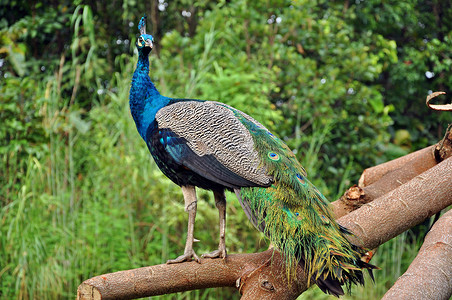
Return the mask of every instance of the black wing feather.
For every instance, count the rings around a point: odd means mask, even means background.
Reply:
[[[209,180],[231,189],[242,187],[257,186],[256,184],[233,172],[224,166],[212,155],[206,155],[200,156],[193,151],[188,144],[186,139],[183,138],[174,133],[171,129],[165,128],[156,130],[157,136],[153,139],[154,143],[160,143],[163,147],[167,154],[169,154],[174,161]]]

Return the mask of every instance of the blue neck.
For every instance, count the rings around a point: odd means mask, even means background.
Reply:
[[[160,94],[150,79],[149,74],[149,61],[148,54],[144,53],[139,49],[139,56],[136,69],[133,75],[129,98],[129,102],[131,113],[136,124],[137,129],[141,137],[145,140],[147,129],[155,119],[155,115],[158,110],[168,104],[169,99],[161,95]]]

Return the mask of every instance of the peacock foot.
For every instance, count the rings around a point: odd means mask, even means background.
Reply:
[[[190,251],[187,251],[182,255],[173,260],[169,260],[165,263],[170,264],[172,264],[179,263],[187,261],[192,261],[193,258],[196,262],[201,263],[201,261],[200,259],[193,250],[188,250]]]
[[[219,249],[212,252],[203,254],[202,257],[205,258],[221,258],[225,259],[227,255],[227,252],[225,247],[220,247]]]

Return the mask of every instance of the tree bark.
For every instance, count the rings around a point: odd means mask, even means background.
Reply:
[[[367,248],[372,249],[389,240],[410,228],[421,223],[426,219],[452,204],[452,158],[449,158],[444,161],[383,196],[340,218],[337,222],[351,231],[357,236],[349,238],[354,243]]]
[[[408,269],[396,282],[390,290],[384,295],[383,300],[396,299],[427,299],[448,300],[452,295],[452,210],[448,210],[434,225],[426,237],[424,243],[416,257]]]
[[[414,161],[418,164],[422,164],[426,165],[422,169],[422,172],[433,166],[437,164],[433,154],[434,148],[435,150],[435,145],[424,148],[415,152],[406,155],[401,157],[364,170],[359,180],[359,186],[362,187],[367,186],[377,181],[382,177],[388,173],[396,170]],[[422,173],[418,171],[417,174]]]
[[[77,299],[130,299],[211,287],[234,286],[242,293],[242,299],[296,299],[298,295],[307,289],[307,279],[302,268],[298,266],[296,283],[288,284],[283,267],[283,260],[277,250],[269,250],[261,253],[227,255],[227,259],[202,259],[201,264],[191,262],[169,265],[165,264],[107,274],[94,277],[85,281],[79,286]],[[436,165],[431,146],[408,156],[369,170],[366,174],[374,174],[364,179],[369,188],[378,183],[378,191],[370,195],[365,205],[347,205],[346,200],[339,200],[331,205],[336,215],[342,216],[337,222],[353,231],[356,237],[351,237],[352,242],[370,249],[374,248],[452,204],[452,157]],[[394,184],[399,179],[393,174],[404,174],[403,170],[412,169],[411,174]]]
[[[360,207],[365,204],[370,202],[404,184],[423,172],[431,168],[437,164],[434,151],[436,146],[431,146],[418,151],[388,162],[369,168],[364,170],[360,178],[358,187],[355,185],[348,189],[340,199],[331,203],[332,208],[337,219]]]
[[[229,254],[226,259],[201,259],[201,264],[194,261],[177,264],[164,264],[96,276],[83,282],[78,289],[77,299],[103,299],[132,299],[211,287],[236,287],[243,295],[242,299],[296,299],[292,295],[298,295],[307,288],[306,284],[307,280],[302,268],[298,266],[297,275],[300,284],[294,283],[288,286],[283,265],[284,260],[277,251],[271,249],[264,252],[248,254]]]

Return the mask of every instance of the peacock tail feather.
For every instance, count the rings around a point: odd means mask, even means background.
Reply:
[[[307,178],[307,174],[287,145],[260,124],[241,112],[229,107],[250,132],[263,165],[268,172],[275,179],[270,187],[249,187],[241,189],[240,195],[250,208],[257,222],[256,227],[263,228],[263,232],[270,240],[284,255],[286,262],[287,279],[295,277],[297,264],[303,263],[309,280],[329,279],[338,280],[340,284],[346,284],[349,289],[352,283],[363,283],[362,268],[365,263],[359,260],[364,249],[359,249],[348,241],[343,233],[351,234],[336,223],[329,209],[327,200]]]

